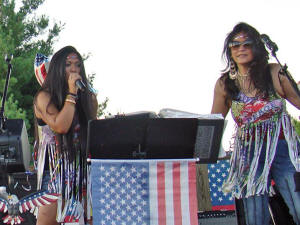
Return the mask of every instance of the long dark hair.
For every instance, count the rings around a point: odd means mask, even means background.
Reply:
[[[229,78],[229,72],[231,56],[231,51],[229,47],[229,43],[232,42],[234,37],[238,34],[242,32],[246,34],[249,39],[253,41],[252,47],[253,59],[250,66],[250,77],[255,87],[258,91],[258,95],[262,95],[264,98],[268,97],[270,93],[274,93],[274,89],[272,84],[270,71],[268,64],[269,54],[264,45],[261,39],[259,32],[253,27],[246,23],[242,22],[235,25],[233,29],[227,36],[225,40],[224,45],[222,56],[226,64],[226,66],[223,71],[221,79],[225,82],[225,89],[228,95],[228,99],[235,99],[239,92],[238,88],[233,80]],[[237,65],[235,64],[235,65],[237,69]]]
[[[71,53],[75,53],[78,57],[80,61],[80,74],[82,78],[83,83],[87,84],[87,79],[83,62],[82,58],[80,54],[74,47],[70,46],[66,46],[55,53],[51,59],[48,72],[44,82],[39,90],[36,95],[37,96],[41,91],[47,92],[50,96],[50,101],[48,102],[47,111],[50,104],[55,105],[59,111],[63,108],[68,91],[68,85],[65,74],[66,60],[67,56]],[[87,126],[88,120],[95,119],[93,113],[92,98],[89,89],[78,93],[78,99],[76,105],[76,109],[81,129],[80,130],[80,137],[81,149],[85,150],[86,144],[86,140]],[[74,154],[72,135],[73,135],[74,128],[75,124],[73,122],[67,134],[58,134],[56,135],[58,143],[62,152],[67,152],[70,157],[73,158]],[[35,104],[36,98],[35,98],[34,102]]]

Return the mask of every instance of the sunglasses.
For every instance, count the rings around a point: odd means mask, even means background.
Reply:
[[[247,40],[243,42],[233,41],[229,43],[229,48],[233,49],[231,50],[235,50],[239,49],[240,46],[242,46],[247,49],[250,49],[252,47],[253,41],[251,40]]]

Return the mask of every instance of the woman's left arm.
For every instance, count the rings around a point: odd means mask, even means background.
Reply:
[[[275,89],[278,94],[282,97],[286,99],[293,105],[297,108],[300,109],[300,97],[294,89],[291,83],[288,78],[284,75],[279,74],[279,72],[281,68],[279,64],[270,64],[271,73],[274,86]]]

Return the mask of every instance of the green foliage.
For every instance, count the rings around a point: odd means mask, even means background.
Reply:
[[[5,103],[5,116],[8,118],[15,118],[22,119],[25,121],[26,127],[28,130],[31,126],[28,119],[27,118],[26,111],[20,108],[18,108],[18,101],[16,100],[14,100],[14,98],[13,94],[9,96],[9,97]]]
[[[104,118],[111,115],[111,113],[107,112],[106,111],[107,106],[109,99],[106,97],[104,101],[100,103],[98,103],[97,116],[97,118],[101,118],[105,117]],[[96,74],[94,72],[93,74],[89,74],[88,76],[88,80],[91,85],[92,87],[93,85],[93,84],[95,77]]]
[[[33,66],[34,59],[37,52],[47,55],[50,55],[53,51],[53,45],[64,25],[60,23],[55,23],[50,26],[49,19],[46,15],[37,16],[35,13],[39,6],[44,3],[44,0],[23,0],[18,1],[19,8],[16,8],[15,0],[0,0],[0,90],[4,90],[5,80],[6,79],[7,67],[4,57],[5,54],[13,54],[13,59],[12,63],[13,67],[11,75],[7,94],[8,96],[8,100],[6,104],[5,115],[9,118],[20,118],[25,119],[30,141],[33,139],[33,98],[39,87],[39,85],[35,78]]]
[[[292,122],[298,135],[300,136],[300,121],[293,118],[292,117]]]
[[[64,26],[61,22],[55,22],[50,25],[49,18],[45,15],[36,16],[36,11],[46,0],[19,0],[17,8],[14,0],[0,0],[0,95],[3,95],[5,83],[7,70],[7,64],[4,59],[5,54],[13,54],[12,67],[12,71],[7,92],[7,100],[5,104],[5,116],[9,119],[24,119],[28,132],[30,143],[33,143],[34,138],[34,124],[33,101],[34,96],[39,88],[39,84],[36,80],[34,72],[34,60],[36,53],[40,53],[49,56],[53,54],[53,48],[54,44],[57,40],[60,33]],[[98,115],[105,115],[104,111],[107,105],[108,98],[103,103],[99,104]],[[91,54],[83,55],[84,60],[89,58]],[[95,74],[91,74],[91,83],[95,79]]]
[[[107,112],[106,110],[109,99],[106,97],[104,101],[98,104],[97,117],[98,118],[104,118],[108,116],[111,116],[111,113]]]

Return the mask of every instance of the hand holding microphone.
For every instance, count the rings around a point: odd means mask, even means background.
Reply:
[[[85,91],[86,87],[82,80],[80,79],[79,79],[75,81],[75,85],[81,90],[79,91],[83,91],[81,92]]]
[[[85,91],[86,86],[85,85],[82,80],[81,76],[77,73],[70,73],[68,80],[69,91],[72,93],[77,93],[77,91],[78,89],[82,91]]]

